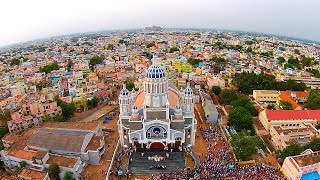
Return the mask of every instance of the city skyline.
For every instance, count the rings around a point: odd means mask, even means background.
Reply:
[[[218,0],[212,1],[205,0],[201,1],[194,1],[190,0],[184,1],[179,0],[173,1],[157,1],[149,2],[145,0],[131,1],[123,0],[112,2],[104,2],[94,1],[89,3],[70,1],[66,2],[58,1],[54,2],[56,3],[32,1],[25,2],[16,0],[3,3],[4,10],[0,12],[0,15],[3,19],[3,27],[0,31],[0,46],[4,46],[21,42],[61,35],[107,30],[124,29],[138,29],[155,24],[165,28],[198,28],[221,29],[264,33],[291,37],[320,42],[320,25],[313,23],[313,19],[318,19],[320,15],[316,13],[320,3],[314,0],[300,1],[292,1],[286,0],[279,2],[274,0],[259,2],[248,0],[237,1],[231,0],[222,1]],[[11,12],[14,8],[16,14]]]

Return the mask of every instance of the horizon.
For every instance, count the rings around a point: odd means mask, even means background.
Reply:
[[[3,20],[2,24],[4,28],[0,29],[0,47],[8,46],[34,40],[66,35],[82,33],[113,30],[140,29],[154,24],[164,28],[199,29],[204,29],[251,32],[271,35],[288,37],[316,42],[320,42],[320,25],[313,22],[320,17],[317,9],[320,5],[320,2],[315,0],[307,0],[303,1],[295,0],[284,0],[280,1],[272,0],[265,1],[245,0],[236,1],[234,0],[203,0],[199,1],[191,0],[176,0],[172,1],[168,0],[156,1],[139,0],[133,1],[125,0],[121,0],[110,2],[102,2],[94,0],[89,3],[85,1],[69,1],[65,2],[61,0],[45,2],[36,0],[24,1],[16,0],[1,2],[3,9],[0,14]]]
[[[250,35],[268,36],[272,36],[281,39],[286,39],[303,42],[304,43],[311,43],[320,45],[320,41],[316,41],[308,39],[297,37],[292,37],[284,35],[276,34],[261,32],[246,31],[240,30],[219,29],[201,28],[193,28],[165,27],[160,27],[164,30],[191,30],[198,31],[203,30],[208,31],[223,32],[227,32],[242,33]],[[81,32],[72,33],[64,34],[59,34],[46,37],[42,37],[28,40],[14,43],[5,45],[0,45],[0,49],[15,46],[22,44],[30,43],[36,41],[48,40],[52,38],[59,38],[77,35],[86,34],[95,34],[102,33],[110,31],[111,32],[113,31],[118,32],[128,32],[138,30],[140,31],[145,29],[145,27],[140,27],[142,28],[136,28],[116,29],[109,29],[93,31]],[[151,26],[146,26],[148,27],[155,26],[153,25],[149,25]]]

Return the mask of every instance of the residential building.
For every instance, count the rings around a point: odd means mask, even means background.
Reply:
[[[288,126],[274,125],[270,127],[271,143],[272,141],[274,147],[278,150],[282,150],[288,146],[293,143],[298,143],[301,145],[305,145],[316,138],[320,138],[320,133],[312,124],[306,123],[301,123],[296,126]]]
[[[261,123],[267,131],[269,131],[272,125],[278,125],[288,127],[294,127],[298,126],[302,123],[309,123],[313,125],[316,125],[320,120],[320,110],[271,110],[267,109],[262,111],[259,114],[259,119]]]
[[[253,90],[253,97],[257,102],[270,103],[276,103],[278,99],[279,95],[279,92],[274,90]]]
[[[287,178],[287,179],[296,180],[318,179],[320,178],[320,151],[313,152],[312,150],[308,149],[300,155],[286,157],[283,164],[281,169]]]
[[[81,173],[84,167],[88,164],[100,164],[101,158],[105,151],[104,143],[105,144],[103,133],[101,127],[101,123],[97,122],[91,122],[89,123],[48,123],[43,126],[45,127],[28,129],[23,135],[23,136],[11,134],[6,135],[2,140],[5,149],[1,151],[1,158],[7,168],[12,169],[17,167],[21,161],[25,161],[28,169],[46,172],[51,163],[57,163],[60,168],[60,178],[62,178],[66,172],[71,172],[74,179],[79,179]]]

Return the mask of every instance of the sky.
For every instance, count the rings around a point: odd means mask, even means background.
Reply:
[[[258,32],[274,34],[307,39],[320,42],[320,0],[86,0],[0,0],[0,46],[36,39],[60,35],[72,34],[82,32],[90,32],[102,30],[127,29],[143,28],[147,26],[158,25],[165,28],[206,28]]]

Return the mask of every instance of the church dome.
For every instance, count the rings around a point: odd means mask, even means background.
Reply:
[[[164,78],[165,77],[165,73],[161,66],[159,65],[153,65],[155,64],[151,65],[148,69],[147,74],[147,78],[156,79]]]

